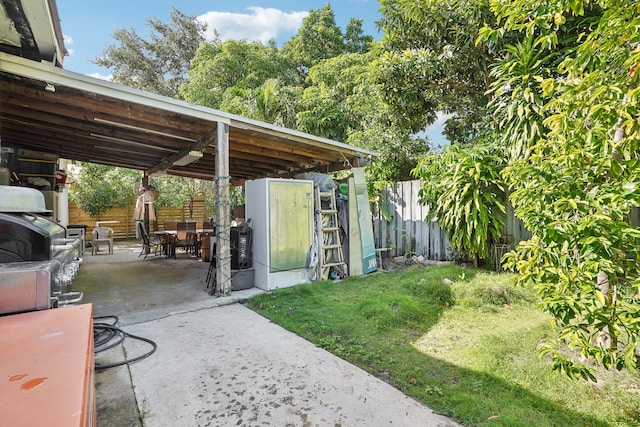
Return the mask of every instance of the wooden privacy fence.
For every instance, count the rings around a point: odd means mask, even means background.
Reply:
[[[451,259],[453,255],[450,243],[446,232],[434,221],[424,221],[430,208],[420,205],[418,195],[420,184],[419,180],[398,182],[395,187],[389,188],[382,194],[373,218],[375,243],[377,248],[391,248],[389,253],[393,256],[421,255],[430,260],[444,260]],[[508,237],[509,246],[513,248],[518,242],[529,239],[531,234],[514,214],[512,206],[507,201],[507,214],[504,235]]]
[[[104,224],[113,229],[116,239],[136,238],[136,223],[133,217],[134,211],[134,207],[122,208],[114,208],[96,218],[92,218],[88,213],[74,205],[69,205],[69,224],[87,224],[87,232],[89,235],[95,226],[96,221],[119,221],[115,223]],[[212,216],[207,210],[204,203],[204,199],[195,199],[193,205],[193,217],[190,219],[188,205],[186,204],[180,208],[162,207],[155,206],[156,218],[156,222],[151,222],[150,227],[151,231],[163,230],[165,221],[184,221],[188,220],[201,221],[206,221]]]
[[[396,183],[395,187],[386,189],[381,196],[374,214],[374,238],[377,248],[391,248],[390,255],[395,256],[404,256],[408,254],[421,255],[430,260],[445,260],[450,258],[450,244],[445,231],[434,221],[425,221],[429,208],[418,203],[419,181],[415,180]]]

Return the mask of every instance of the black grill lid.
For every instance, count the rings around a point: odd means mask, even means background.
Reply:
[[[54,256],[52,246],[54,239],[65,238],[66,231],[64,227],[39,215],[26,213],[18,214],[0,213],[0,263],[23,261],[44,261],[49,260]]]

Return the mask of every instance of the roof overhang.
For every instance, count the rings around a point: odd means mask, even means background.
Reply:
[[[142,91],[61,69],[48,62],[39,62],[0,52],[0,142],[30,149],[57,154],[62,158],[130,168],[145,171],[149,174],[163,173],[211,180],[215,175],[215,139],[217,125],[224,124],[229,126],[229,168],[232,179],[236,182],[264,177],[290,177],[300,172],[313,171],[329,172],[353,166],[367,166],[375,156],[374,152],[323,138]]]
[[[61,65],[66,54],[56,2],[51,0],[33,0],[29,1],[17,0],[0,0],[0,43],[2,50],[15,55],[38,61],[42,60],[51,62],[55,65]]]

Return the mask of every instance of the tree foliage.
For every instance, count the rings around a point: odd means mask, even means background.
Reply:
[[[573,377],[595,378],[581,360],[591,360],[607,368],[637,369],[640,340],[640,230],[628,222],[631,210],[640,206],[640,72],[640,9],[635,1],[560,1],[542,6],[539,2],[518,1],[491,3],[503,27],[483,30],[483,38],[499,37],[504,30],[522,32],[522,41],[509,47],[505,57],[496,68],[494,113],[512,153],[512,160],[504,175],[514,191],[511,196],[516,214],[533,233],[532,239],[519,245],[516,251],[507,257],[507,264],[520,273],[519,282],[533,282],[537,287],[543,308],[554,316],[557,335],[542,346],[542,353],[551,355],[556,368]],[[573,357],[566,349],[575,350],[578,357]]]
[[[253,101],[245,114],[249,117],[262,121],[290,128],[295,128],[296,124],[296,102],[300,95],[303,88],[292,86],[283,86],[278,79],[271,78],[265,81],[256,91]]]
[[[373,180],[386,183],[397,179],[408,179],[417,159],[428,151],[429,147],[425,138],[412,137],[413,129],[409,126],[400,126],[396,112],[384,101],[377,78],[379,50],[374,49],[373,38],[362,35],[361,20],[351,19],[344,35],[336,25],[332,9],[328,5],[311,13],[302,28],[282,49],[244,41],[230,40],[220,43],[203,43],[198,50],[189,73],[190,81],[180,89],[186,100],[252,118],[296,129],[320,136],[379,151],[382,155],[374,167]],[[301,66],[305,68],[306,81],[302,81],[298,72]],[[326,39],[334,40],[330,43],[319,43]]]
[[[381,57],[379,81],[386,99],[397,111],[401,122],[420,130],[434,121],[438,111],[451,114],[445,125],[444,134],[450,142],[469,144],[491,131],[491,121],[486,111],[488,100],[487,91],[491,83],[490,68],[500,50],[501,43],[476,45],[475,39],[485,24],[495,23],[495,18],[489,7],[488,0],[380,0],[380,9],[383,15],[380,25],[384,31],[382,44],[387,53]]]
[[[365,53],[373,42],[373,36],[364,35],[362,29],[362,20],[351,18],[344,34],[335,21],[335,15],[329,3],[322,8],[309,10],[309,15],[303,19],[303,25],[293,37],[283,45],[283,53],[292,60],[301,77],[305,78],[310,68],[324,60],[336,57],[345,53]]]
[[[189,71],[190,82],[181,88],[181,93],[187,101],[215,108],[220,109],[238,102],[235,98],[241,97],[244,101],[254,95],[252,91],[258,89],[268,80],[273,78],[278,79],[280,85],[288,86],[295,83],[297,76],[292,63],[273,45],[266,46],[258,42],[249,42],[242,40],[227,40],[220,43],[203,43],[196,53]]]
[[[240,40],[201,42],[191,61],[188,78],[180,89],[180,95],[187,101],[299,130],[378,151],[382,155],[371,169],[370,178],[381,186],[390,181],[408,178],[418,159],[430,149],[427,139],[412,135],[421,128],[410,121],[400,121],[397,109],[384,100],[380,84],[379,60],[380,50],[375,49],[373,38],[362,33],[362,20],[351,19],[344,32],[336,25],[332,8],[328,5],[318,10],[312,10],[297,34],[279,50],[273,43],[266,45]],[[147,42],[134,33],[126,33],[135,43],[136,49],[159,50],[152,45],[161,38]],[[136,61],[135,56],[122,57],[123,63],[132,58]]]
[[[430,207],[428,219],[435,219],[441,227],[449,233],[452,247],[456,250],[465,253],[473,259],[477,267],[479,258],[488,258],[491,243],[498,241],[505,223],[505,207],[506,197],[501,174],[505,164],[502,147],[487,143],[483,143],[468,147],[457,145],[450,145],[440,152],[433,152],[422,159],[412,173],[420,179],[419,202]]]
[[[358,53],[362,54],[367,52],[374,46],[374,38],[370,35],[365,35],[362,28],[363,20],[359,19],[351,18],[347,25],[344,36],[344,53],[348,54],[351,53]]]
[[[70,187],[70,201],[94,217],[98,217],[116,207],[122,208],[133,207],[136,203],[136,193],[140,186],[142,172],[129,169],[90,163],[81,163],[77,169],[77,173],[73,178],[73,183]],[[192,210],[194,199],[202,195],[207,199],[215,199],[215,186],[213,181],[209,181],[173,176],[149,178],[149,184],[155,188],[158,194],[155,206],[181,207],[187,205]],[[208,200],[208,207],[213,206],[213,200]]]
[[[427,140],[414,136],[411,128],[398,125],[393,108],[385,102],[379,86],[376,81],[378,50],[374,49],[364,54],[345,54],[325,60],[311,68],[309,72],[308,84],[299,103],[297,116],[299,129],[311,133],[373,150],[379,153],[378,159],[368,170],[368,180],[377,190],[392,182],[410,178],[410,172],[420,158],[428,152],[430,147]]]
[[[391,107],[393,114],[390,118],[396,126],[406,128],[415,133],[420,132],[436,120],[438,111],[442,109],[440,105],[440,100],[432,90],[441,71],[440,64],[429,52],[422,50],[405,50],[401,52],[385,52],[376,59],[374,73],[384,101]]]
[[[368,65],[371,60],[371,55],[352,54],[336,56],[325,60],[310,68],[306,87],[299,102],[297,118],[299,130],[341,141],[346,141],[350,130],[362,123],[363,116],[377,104],[377,93],[368,90],[366,94],[361,93],[362,85],[367,85],[366,79],[368,71]],[[361,105],[357,107],[353,104],[359,102],[354,98],[368,95],[369,105],[365,106]]]
[[[115,207],[124,208],[135,205],[135,196],[136,184],[140,178],[140,173],[129,169],[89,163],[81,163],[79,170],[79,174],[74,177],[74,182],[70,187],[70,200],[93,217],[98,217]]]
[[[180,208],[187,204],[189,211],[189,219],[193,219],[193,210],[194,200],[198,197],[204,195],[206,201],[215,195],[215,184],[211,181],[174,176],[167,176],[150,179],[150,183],[156,187],[159,196],[156,202],[157,206],[167,206],[176,208]],[[211,208],[213,204],[213,200],[208,200],[208,207]]]
[[[157,19],[151,18],[146,21],[151,30],[148,39],[143,38],[133,29],[118,29],[114,31],[113,37],[117,43],[107,47],[101,56],[94,59],[93,63],[113,70],[113,80],[118,83],[159,94],[172,97],[178,97],[179,87],[186,82],[187,72],[198,47],[204,40],[204,33],[206,25],[197,21],[194,17],[188,16],[173,7],[170,17],[172,23],[164,23]]]

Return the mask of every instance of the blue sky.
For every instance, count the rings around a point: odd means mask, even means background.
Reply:
[[[379,40],[380,37],[375,27],[375,21],[379,19],[377,0],[340,0],[331,2],[326,0],[297,1],[287,0],[272,0],[268,1],[246,0],[225,1],[215,0],[191,0],[184,2],[173,0],[120,0],[98,1],[76,0],[57,0],[58,9],[65,38],[65,45],[70,54],[65,58],[63,66],[68,70],[103,78],[109,76],[109,70],[101,68],[91,63],[93,59],[100,55],[107,46],[114,43],[112,35],[115,30],[121,28],[135,28],[138,34],[146,35],[147,31],[145,24],[148,18],[154,17],[164,22],[170,22],[171,5],[174,5],[185,14],[200,17],[208,23],[209,29],[216,28],[222,39],[228,38],[267,41],[272,38],[280,45],[295,34],[310,9],[318,9],[329,3],[334,11],[337,25],[344,30],[350,18],[363,19],[363,31]]]

